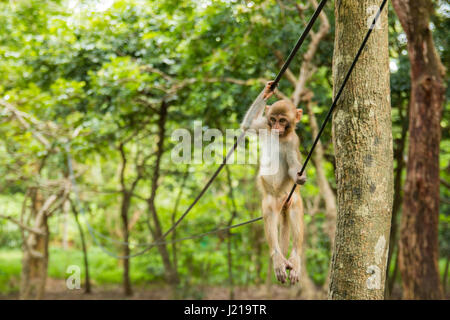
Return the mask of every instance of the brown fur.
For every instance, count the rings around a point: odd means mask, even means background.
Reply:
[[[293,285],[300,280],[301,254],[303,238],[303,204],[299,192],[294,192],[289,205],[283,207],[287,196],[294,182],[298,181],[297,173],[300,169],[299,138],[295,132],[295,127],[301,117],[301,110],[297,110],[293,104],[286,100],[281,100],[266,108],[267,127],[271,130],[277,129],[279,133],[279,168],[276,175],[258,176],[258,185],[263,197],[262,208],[266,237],[270,250],[275,274],[278,280],[283,283],[287,280],[288,276],[286,271],[290,269],[289,280]],[[292,249],[289,259],[287,259],[290,234],[293,241]],[[280,227],[280,234],[277,233]]]
[[[258,186],[262,194],[262,211],[264,222],[265,233],[273,263],[274,271],[278,280],[284,284],[288,277],[286,270],[290,270],[289,279],[291,284],[297,283],[300,277],[301,255],[303,236],[303,203],[298,191],[294,193],[289,204],[285,205],[285,201],[293,183],[302,184],[306,181],[306,176],[297,176],[301,168],[299,147],[300,141],[295,131],[296,124],[301,120],[302,110],[297,108],[288,100],[281,100],[276,102],[271,106],[266,106],[264,99],[268,99],[272,94],[270,88],[270,81],[265,90],[253,104],[247,112],[241,125],[242,130],[255,129],[253,130],[267,129],[277,133],[279,138],[279,152],[274,154],[266,141],[261,143],[261,150],[266,150],[264,154],[268,157],[265,163],[272,163],[279,162],[278,171],[274,174],[263,175],[261,170],[257,178]],[[289,259],[286,259],[289,249],[289,238],[292,234],[292,248]],[[277,233],[280,226],[280,235]],[[265,107],[265,116],[263,114]]]

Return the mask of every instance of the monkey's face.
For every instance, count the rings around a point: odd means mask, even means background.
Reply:
[[[302,114],[302,110],[294,107],[291,102],[284,100],[280,100],[275,103],[271,106],[266,106],[266,112],[269,128],[272,132],[276,133],[281,137],[287,136],[291,132],[295,129],[296,124],[300,121]]]
[[[280,136],[284,136],[290,131],[291,127],[291,125],[289,120],[289,118],[282,114],[278,115],[274,114],[269,116],[269,124],[271,131],[276,133]]]

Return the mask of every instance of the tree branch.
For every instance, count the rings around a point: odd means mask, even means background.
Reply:
[[[32,130],[30,125],[22,116],[23,113],[16,109],[13,105],[2,99],[0,99],[0,105],[3,105],[18,121],[22,127],[26,130],[30,131],[35,138],[48,149],[49,149],[51,145],[49,141],[41,134],[40,133],[33,130]]]
[[[10,216],[6,215],[0,214],[0,218],[6,219],[17,225],[21,228],[33,233],[40,235],[46,235],[46,233],[40,229],[27,226],[21,222]]]

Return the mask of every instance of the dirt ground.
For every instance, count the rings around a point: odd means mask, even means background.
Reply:
[[[47,282],[45,300],[159,300],[182,299],[224,300],[230,299],[230,290],[226,287],[190,287],[173,292],[171,288],[167,286],[133,286],[133,296],[124,296],[122,288],[118,285],[98,286],[94,285],[90,294],[84,294],[84,288],[69,290],[66,286],[65,280],[49,278]],[[234,299],[239,300],[302,300],[306,298],[302,295],[299,287],[294,287],[272,284],[269,288],[265,285],[234,288]],[[396,300],[401,298],[401,289],[396,285],[392,294],[391,299]],[[0,300],[15,300],[19,297],[18,293],[4,295],[0,295]],[[450,300],[450,293],[447,293],[446,300]],[[326,295],[322,297],[326,300]]]
[[[180,291],[174,293],[169,287],[143,287],[135,286],[133,289],[133,295],[129,297],[124,296],[121,286],[93,286],[91,294],[85,294],[83,288],[71,290],[67,289],[65,281],[60,279],[48,279],[47,282],[45,300],[121,300],[125,299],[136,300],[164,300],[177,298],[182,299],[204,299],[208,300],[217,299],[217,300],[230,299],[230,290],[225,287],[206,287],[190,288],[188,293]],[[234,290],[234,299],[240,299],[244,300],[251,299],[257,300],[270,299],[301,299],[298,288],[286,286],[272,285],[269,290],[266,286],[236,287]],[[13,300],[18,299],[18,293],[0,296],[0,300]]]

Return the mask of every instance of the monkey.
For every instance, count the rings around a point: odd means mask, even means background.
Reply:
[[[269,134],[277,136],[279,141],[278,150],[269,147],[267,139],[260,141],[261,155],[260,168],[257,178],[257,184],[262,196],[262,213],[266,238],[269,248],[275,274],[278,281],[286,283],[288,270],[291,285],[299,282],[301,263],[301,253],[303,241],[303,216],[304,212],[302,200],[298,191],[293,193],[289,203],[285,203],[293,184],[303,185],[306,181],[306,174],[299,175],[301,169],[300,140],[295,131],[295,127],[302,117],[302,109],[297,109],[289,100],[280,100],[271,105],[266,105],[266,101],[272,96],[273,92],[271,88],[273,81],[269,81],[264,89],[247,112],[241,124],[241,129],[245,132],[251,129],[258,130],[267,129]],[[278,160],[278,167],[276,172],[262,172],[262,161],[272,163]],[[290,233],[292,234],[293,246],[288,260],[286,257],[288,253]],[[279,240],[278,227],[280,232]]]

